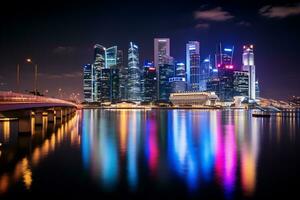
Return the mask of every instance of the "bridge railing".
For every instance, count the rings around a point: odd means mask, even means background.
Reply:
[[[61,104],[65,104],[71,106],[77,107],[77,104],[67,101],[59,99],[52,98],[40,96],[31,95],[27,94],[16,93],[12,92],[4,92],[0,91],[0,103],[46,103]]]

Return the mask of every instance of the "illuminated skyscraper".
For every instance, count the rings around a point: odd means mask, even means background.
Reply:
[[[93,102],[93,94],[92,96],[93,90],[93,66],[90,64],[86,64],[83,68],[83,79],[84,101],[87,102]]]
[[[175,73],[175,68],[174,64],[173,57],[167,56],[164,57],[163,65],[159,67],[160,72],[159,73],[159,100],[168,101],[169,99],[170,93],[172,92],[172,88],[170,80],[170,78],[174,77]]]
[[[145,62],[145,64],[142,71],[142,78],[141,82],[142,86],[142,97],[143,101],[149,102],[157,100],[157,96],[156,85],[157,87],[156,81],[157,83],[156,74],[156,69],[153,65],[153,62]]]
[[[119,92],[120,100],[127,100],[128,96],[128,89],[127,85],[128,75],[128,65],[124,63],[123,51],[122,50],[118,50],[117,55],[117,64],[119,71]]]
[[[105,69],[106,64],[106,49],[102,45],[96,44],[94,47],[94,55],[93,74],[93,88],[92,97],[94,102],[99,102],[101,99],[101,82],[100,84],[101,78],[101,73],[102,69]]]
[[[189,41],[186,45],[186,73],[187,79],[188,89],[194,91],[199,91],[200,87],[200,45],[198,41]]]
[[[128,51],[128,99],[132,101],[140,101],[141,99],[141,72],[139,64],[139,57],[138,46],[136,45],[132,42],[130,42],[130,45]]]
[[[156,74],[157,80],[157,95],[159,98],[159,71],[160,73],[159,67],[165,64],[164,61],[164,57],[166,56],[170,56],[170,39],[168,38],[155,38],[154,41],[154,66],[156,69],[157,76]]]
[[[114,47],[107,48],[106,51],[106,68],[110,68],[110,67],[118,65],[117,64],[117,46],[112,46]]]
[[[255,101],[256,97],[256,86],[255,73],[254,54],[254,49],[253,45],[244,45],[243,48],[243,70],[249,72],[249,92],[248,90],[249,101]]]

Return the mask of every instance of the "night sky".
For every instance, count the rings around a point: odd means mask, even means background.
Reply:
[[[93,56],[93,45],[97,43],[108,47],[116,45],[127,54],[128,45],[131,40],[139,45],[141,64],[145,59],[153,60],[153,38],[158,37],[168,37],[171,41],[171,55],[178,61],[185,61],[185,43],[190,40],[200,40],[201,61],[209,54],[213,54],[217,43],[221,42],[225,45],[235,45],[235,65],[238,70],[241,65],[242,44],[251,43],[255,45],[255,54],[256,74],[260,83],[261,97],[284,99],[292,95],[300,95],[300,1],[243,1],[199,1],[111,1],[91,2],[87,1],[79,2],[40,1],[40,4],[28,1],[11,1],[7,4],[2,3],[0,10],[0,90],[14,90],[16,86],[16,66],[19,62],[21,69],[21,78],[22,90],[33,90],[33,66],[25,63],[26,57],[31,57],[39,66],[39,90],[42,92],[48,89],[51,96],[57,95],[59,87],[66,93],[65,97],[73,92],[82,94],[82,66],[87,63],[91,63]]]

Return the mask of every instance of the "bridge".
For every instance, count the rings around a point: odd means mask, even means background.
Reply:
[[[75,103],[59,99],[45,97],[25,94],[10,92],[0,92],[0,121],[18,120],[19,124],[19,133],[31,133],[32,126],[41,125],[43,124],[43,118],[46,118],[48,123],[61,123],[68,117],[74,114],[79,107],[80,106]]]

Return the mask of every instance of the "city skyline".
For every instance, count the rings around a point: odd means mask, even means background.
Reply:
[[[90,57],[92,53],[91,47],[97,43],[108,47],[116,45],[125,52],[129,42],[133,39],[139,46],[141,64],[145,59],[152,60],[153,48],[153,38],[166,37],[171,39],[171,55],[181,62],[185,62],[185,43],[195,40],[200,42],[201,46],[200,52],[201,60],[214,52],[216,46],[219,42],[235,46],[236,53],[236,66],[242,67],[242,60],[240,54],[244,44],[254,44],[256,53],[256,74],[259,79],[261,88],[261,97],[285,99],[292,95],[299,95],[300,91],[297,86],[299,67],[297,42],[299,42],[297,27],[299,15],[295,13],[289,13],[289,8],[299,8],[292,0],[289,5],[281,1],[273,2],[262,2],[255,6],[238,4],[234,6],[213,2],[208,4],[204,1],[197,3],[191,3],[183,7],[182,11],[179,10],[180,5],[175,2],[169,5],[162,3],[161,8],[154,11],[158,16],[163,16],[160,21],[156,17],[149,19],[146,11],[151,10],[152,5],[148,4],[144,6],[140,4],[136,4],[137,13],[129,15],[126,11],[135,3],[121,4],[115,9],[124,8],[116,17],[109,14],[110,6],[105,2],[102,9],[106,9],[103,14],[92,19],[90,14],[83,18],[79,24],[69,23],[70,30],[77,30],[83,27],[89,27],[92,22],[100,22],[103,17],[108,17],[109,22],[115,22],[107,28],[111,34],[107,35],[108,31],[100,32],[98,28],[82,35],[81,40],[78,39],[78,32],[62,31],[62,22],[70,22],[67,14],[73,13],[75,18],[80,18],[89,10],[95,8],[86,5],[79,9],[78,5],[71,5],[70,10],[63,14],[59,8],[51,5],[45,8],[45,14],[41,16],[41,12],[32,13],[33,16],[27,15],[27,12],[21,10],[21,5],[16,6],[16,10],[20,11],[20,15],[12,16],[8,11],[3,12],[5,29],[1,32],[1,44],[0,52],[3,57],[1,67],[1,89],[12,89],[16,87],[15,72],[16,64],[21,63],[21,78],[22,90],[32,88],[32,83],[28,80],[32,79],[31,67],[21,61],[29,57],[39,64],[39,89],[43,91],[47,89],[51,95],[57,95],[59,87],[64,91],[75,93],[82,93],[82,83],[79,79],[82,75],[82,67]],[[122,28],[127,24],[130,29],[134,26],[129,24],[129,19],[137,15],[140,16],[135,25],[138,28],[131,32]],[[283,16],[276,17],[271,14],[278,7],[285,8]],[[235,12],[233,8],[237,7],[245,11],[247,6],[247,14],[241,15]],[[219,13],[221,18],[209,19],[208,13]],[[49,17],[49,23],[41,23],[37,16]],[[124,24],[117,23],[116,18],[127,14],[123,20]],[[167,8],[171,11],[168,15],[164,15]],[[152,31],[145,33],[144,26]],[[24,26],[29,19],[37,28],[30,23]],[[115,29],[122,29],[122,32],[114,32]],[[66,4],[62,4],[60,8],[65,8]],[[57,29],[48,30],[58,25]],[[62,17],[59,21],[55,15]],[[72,83],[64,84],[65,80]],[[13,9],[8,4],[8,10]],[[37,31],[38,26],[43,28]],[[285,69],[283,74],[281,68]],[[30,3],[24,7],[32,5]],[[25,19],[20,19],[21,15]],[[175,12],[182,17],[177,16]]]

